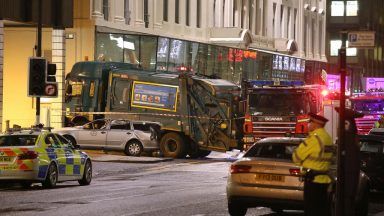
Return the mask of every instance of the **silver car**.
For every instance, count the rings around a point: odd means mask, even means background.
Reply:
[[[227,185],[228,210],[231,215],[245,215],[248,208],[260,206],[270,207],[274,211],[278,212],[284,209],[302,209],[303,201],[303,183],[300,179],[300,167],[294,165],[291,158],[293,151],[303,139],[299,138],[267,138],[259,141],[255,144],[245,153],[243,157],[231,165]]]
[[[231,215],[245,215],[248,208],[262,206],[269,207],[276,212],[281,212],[285,209],[303,209],[304,201],[303,191],[304,189],[304,183],[301,178],[300,168],[293,163],[291,158],[294,150],[303,140],[303,138],[274,137],[276,138],[266,138],[261,140],[256,143],[245,153],[243,157],[231,165],[227,185],[227,190],[228,210]],[[358,187],[356,197],[356,209],[357,215],[367,215],[368,207],[368,191],[369,193],[368,178],[364,172],[360,171]],[[329,194],[330,200],[335,200],[336,174],[336,164],[331,166],[330,175],[334,180],[331,185],[332,189]],[[333,213],[335,206],[333,201],[331,207]]]
[[[53,130],[57,133],[62,135],[69,140],[75,145],[79,145],[81,148],[98,149],[121,150],[127,155],[132,156],[140,156],[143,151],[153,151],[159,149],[158,140],[158,134],[160,130],[160,124],[155,122],[141,121],[117,120],[103,119],[99,119],[94,121],[87,123],[82,126],[69,127]]]

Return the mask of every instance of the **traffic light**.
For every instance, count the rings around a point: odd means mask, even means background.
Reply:
[[[33,97],[39,97],[44,95],[45,81],[45,75],[46,71],[47,63],[46,59],[38,57],[31,57],[33,58],[29,58],[29,67],[28,88],[28,96]]]
[[[47,60],[43,58],[39,57],[31,57],[29,60],[29,66],[28,89],[28,97],[58,97],[58,84],[56,81],[56,64],[47,64]]]
[[[49,83],[56,83],[56,76],[55,78],[56,72],[56,64],[48,64],[48,67],[46,73],[46,82]]]
[[[47,67],[46,73],[46,77],[44,91],[44,96],[42,97],[57,97],[58,95],[58,84],[56,81],[56,64],[48,64]]]

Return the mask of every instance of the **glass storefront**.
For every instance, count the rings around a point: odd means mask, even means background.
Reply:
[[[96,33],[96,48],[95,59],[102,61],[112,61],[125,62],[137,65],[142,69],[148,71],[167,71],[176,72],[185,71],[190,73],[203,75],[214,78],[220,78],[228,80],[240,85],[242,80],[303,80],[304,76],[303,74],[305,62],[298,58],[282,55],[276,55],[260,51],[239,49],[201,43],[169,38],[154,36],[104,33]]]

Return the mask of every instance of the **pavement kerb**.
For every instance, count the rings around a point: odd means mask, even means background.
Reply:
[[[142,157],[122,156],[104,155],[102,156],[91,156],[92,161],[99,162],[110,162],[129,163],[157,163],[162,162],[171,161],[174,159],[172,158],[158,158],[146,157]]]

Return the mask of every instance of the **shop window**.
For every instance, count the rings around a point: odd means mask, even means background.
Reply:
[[[343,1],[332,1],[331,4],[331,16],[344,16],[344,12],[345,8],[344,8],[345,6]]]
[[[158,39],[157,58],[157,67],[156,69],[160,71],[166,71],[167,69],[168,60],[169,54],[168,56],[169,50],[169,45],[170,39],[166,38],[159,37]]]
[[[124,62],[136,65],[139,65],[140,63],[139,57],[140,55],[140,37],[136,35],[125,35],[124,38]]]
[[[186,61],[185,63],[186,56],[186,52],[187,46],[189,42],[184,41],[175,39],[171,39],[170,46],[169,54],[168,71],[171,71],[176,72],[180,70],[181,70],[181,68],[186,66]]]
[[[195,59],[192,59],[194,72],[195,71],[196,71],[201,74],[209,75],[213,75],[210,73],[208,73],[207,66],[207,59],[208,47],[206,44],[196,43],[196,44],[198,47]]]
[[[230,62],[228,57],[229,53],[229,48],[223,47],[216,47],[218,53],[217,54],[215,62],[215,67],[213,75],[217,76],[223,79],[230,80],[231,80],[231,78],[230,73],[231,75],[230,68]]]
[[[141,36],[140,44],[140,60],[141,68],[145,70],[153,71],[156,70],[156,52],[157,42],[156,37],[150,36]]]
[[[124,44],[123,35],[121,34],[113,34],[101,33],[97,33],[96,46],[96,59],[100,61],[110,61],[123,62],[123,42]]]

